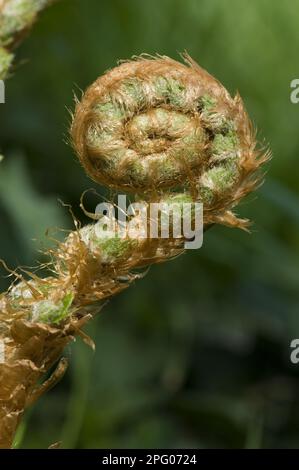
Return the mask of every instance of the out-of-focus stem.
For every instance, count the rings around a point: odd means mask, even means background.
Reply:
[[[14,57],[12,51],[21,41],[36,20],[39,13],[46,7],[54,1],[52,0],[0,0],[0,79],[2,80],[6,79]]]

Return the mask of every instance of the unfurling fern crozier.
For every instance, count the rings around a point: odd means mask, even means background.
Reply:
[[[71,130],[73,146],[87,174],[96,182],[106,186],[116,193],[128,193],[136,202],[199,202],[203,204],[204,228],[216,223],[243,228],[247,227],[248,220],[239,219],[232,211],[241,199],[256,187],[260,180],[259,168],[268,159],[268,154],[257,149],[253,130],[239,94],[233,99],[219,82],[196,64],[189,56],[185,56],[185,65],[167,57],[141,58],[123,63],[96,80],[76,104]],[[168,260],[184,251],[184,238],[167,238],[115,237],[99,237],[95,223],[82,228],[78,227],[51,253],[50,276],[42,278],[32,274],[29,279],[17,273],[17,282],[0,297],[0,337],[5,347],[4,363],[0,365],[0,447],[11,447],[16,428],[25,409],[61,377],[67,363],[63,360],[49,380],[39,385],[41,378],[60,358],[66,344],[78,334],[92,344],[80,328],[98,311],[102,301],[125,289],[143,273],[137,269]]]

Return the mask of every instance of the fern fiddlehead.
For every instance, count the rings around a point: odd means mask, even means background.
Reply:
[[[142,59],[124,63],[101,77],[90,87],[77,107],[72,128],[72,135],[75,149],[87,173],[97,182],[122,191],[134,193],[164,195],[170,192],[182,191],[193,199],[203,202],[205,210],[205,221],[212,223],[221,219],[229,224],[234,220],[236,224],[243,224],[226,213],[256,185],[255,172],[264,160],[257,151],[251,125],[238,94],[233,100],[219,82],[201,68],[190,57],[185,56],[186,65],[165,57]]]
[[[269,156],[258,151],[251,125],[239,96],[233,99],[219,82],[198,66],[190,57],[185,56],[186,66],[166,57],[140,58],[122,64],[98,79],[77,103],[71,128],[73,145],[83,166],[90,177],[114,190],[128,192],[138,200],[150,202],[169,200],[203,202],[205,226],[216,223],[245,228],[248,221],[236,218],[232,210],[242,197],[255,188],[259,180],[257,171]],[[95,223],[73,231],[52,253],[51,276],[44,278],[33,276],[29,279],[22,278],[0,298],[0,335],[5,345],[5,361],[0,366],[0,447],[11,446],[15,430],[24,410],[60,377],[65,369],[65,361],[61,362],[54,376],[41,386],[37,386],[38,381],[60,357],[66,344],[78,333],[87,340],[80,328],[97,312],[99,302],[114,295],[130,285],[138,275],[133,269],[164,261],[184,250],[183,238],[156,239],[136,237],[112,238],[98,238]]]

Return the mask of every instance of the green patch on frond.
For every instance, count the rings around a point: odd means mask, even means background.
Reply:
[[[68,293],[62,300],[57,303],[51,300],[46,300],[40,301],[35,304],[33,304],[32,313],[30,320],[34,322],[38,322],[48,324],[52,324],[57,325],[64,321],[71,313],[71,306],[73,302],[74,297],[73,293]]]

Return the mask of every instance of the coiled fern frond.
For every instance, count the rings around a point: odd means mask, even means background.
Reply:
[[[71,130],[73,145],[84,168],[93,180],[114,190],[129,193],[136,201],[157,202],[203,202],[205,227],[215,223],[245,228],[249,221],[236,218],[232,211],[238,202],[260,182],[259,169],[269,155],[258,150],[251,124],[239,96],[232,98],[221,84],[195,63],[189,56],[185,55],[185,65],[166,57],[140,58],[123,63],[97,80],[76,104]],[[59,360],[66,344],[78,333],[90,344],[92,343],[80,329],[98,310],[102,300],[109,298],[130,285],[139,276],[135,269],[166,260],[184,251],[184,238],[169,238],[115,237],[98,238],[96,224],[90,224],[71,233],[51,254],[50,276],[43,278],[35,275],[25,278],[18,273],[16,283],[0,297],[0,336],[5,346],[5,361],[0,366],[0,447],[11,447],[14,434],[25,408],[32,403],[61,377],[66,367],[66,361],[62,360],[53,376],[40,387],[38,382],[54,363]]]
[[[74,147],[86,171],[94,181],[120,191],[141,194],[149,199],[156,197],[168,197],[169,193],[183,193],[204,204],[205,223],[221,222],[230,225],[246,226],[246,222],[233,217],[230,211],[246,194],[254,189],[260,180],[257,170],[269,156],[257,148],[252,126],[239,95],[233,99],[220,83],[185,54],[183,64],[167,57],[139,57],[132,61],[123,63],[94,82],[77,105],[71,131]]]

